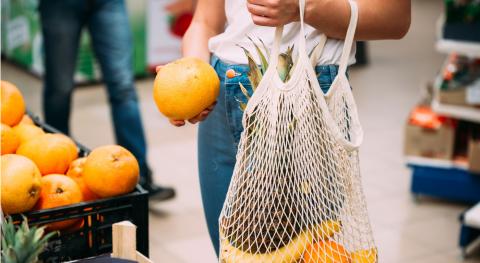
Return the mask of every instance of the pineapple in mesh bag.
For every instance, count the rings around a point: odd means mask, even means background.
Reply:
[[[362,133],[350,88],[345,72],[352,43],[357,14],[356,5],[352,3],[352,15],[339,68],[339,73],[326,96],[321,92],[311,63],[323,48],[327,38],[323,37],[309,58],[301,52],[306,49],[302,33],[297,59],[292,58],[293,46],[279,56],[278,49],[282,29],[277,29],[276,38],[271,54],[264,55],[259,46],[253,43],[261,62],[259,67],[247,49],[244,49],[250,65],[249,79],[255,92],[251,94],[240,84],[242,91],[249,100],[248,105],[239,100],[240,106],[245,111],[243,119],[244,130],[240,140],[235,169],[219,221],[221,243],[220,262],[281,262],[377,263],[377,251],[374,244],[361,184],[358,159],[358,147],[362,139]]]

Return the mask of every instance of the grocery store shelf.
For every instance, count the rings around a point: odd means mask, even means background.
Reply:
[[[473,122],[480,123],[480,108],[469,107],[465,106],[453,105],[448,105],[440,103],[437,100],[433,100],[431,105],[434,112],[447,116],[459,119]]]
[[[456,201],[468,203],[475,203],[480,201],[480,176],[471,173],[463,169],[459,169],[456,167],[449,168],[445,167],[437,167],[430,165],[423,165],[411,163],[407,165],[412,169],[411,191],[414,196],[424,195]]]
[[[446,53],[446,54],[455,53],[471,57],[480,57],[480,43],[472,42],[461,41],[453,40],[441,39],[436,42],[436,47],[439,52]]]

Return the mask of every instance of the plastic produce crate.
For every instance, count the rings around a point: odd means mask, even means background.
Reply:
[[[111,253],[112,249],[112,224],[122,221],[128,220],[137,226],[137,250],[147,257],[149,253],[148,220],[148,197],[147,193],[141,186],[137,185],[136,189],[131,193],[121,196],[80,203],[68,206],[29,212],[24,214],[28,219],[30,226],[39,225],[71,219],[79,220],[80,221],[68,230],[61,231],[59,236],[55,236],[50,239],[46,250],[39,258],[44,262],[60,262]],[[37,125],[43,128],[46,132],[53,133],[60,133],[50,126],[43,123],[37,118],[29,114]],[[77,143],[80,157],[88,154],[89,150],[82,145]],[[22,218],[21,214],[11,215],[15,222],[20,223]]]

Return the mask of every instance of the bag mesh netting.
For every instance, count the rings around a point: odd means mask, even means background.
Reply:
[[[377,263],[377,252],[374,243],[361,184],[358,156],[358,151],[363,135],[350,85],[345,74],[357,21],[357,8],[355,2],[351,2],[351,19],[344,46],[338,74],[327,94],[323,94],[319,86],[315,72],[305,50],[305,42],[303,28],[303,0],[300,4],[302,26],[300,32],[298,61],[288,82],[284,83],[280,80],[276,71],[282,28],[277,28],[274,45],[271,51],[269,66],[258,87],[248,104],[243,117],[244,131],[241,136],[235,169],[220,218],[220,262],[284,262]],[[326,39],[323,35],[320,46],[315,52],[321,52]]]

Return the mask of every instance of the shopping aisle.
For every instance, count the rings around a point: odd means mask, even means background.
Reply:
[[[448,263],[461,262],[459,250],[457,246],[459,231],[458,214],[467,208],[463,205],[424,198],[418,203],[414,202],[409,192],[410,172],[405,166],[402,152],[404,124],[409,110],[419,99],[419,86],[434,76],[445,57],[434,50],[435,22],[442,10],[442,2],[435,0],[418,0],[413,2],[413,19],[410,33],[402,41],[381,41],[369,43],[370,66],[352,69],[350,73],[365,133],[365,140],[361,150],[361,165],[369,210],[379,251],[380,262],[389,263]],[[143,119],[150,147],[149,155],[157,180],[163,184],[174,186],[178,192],[176,199],[167,203],[153,204],[150,219],[150,240],[151,258],[156,262],[215,262],[215,256],[209,242],[202,211],[196,169],[196,126],[188,125],[181,128],[173,128],[158,112],[153,102],[151,92],[153,79],[136,81],[141,101]],[[78,89],[75,94],[72,124],[73,136],[91,148],[113,142],[113,138],[105,92],[100,86]],[[16,83],[25,95],[30,110],[39,114],[41,84],[39,80],[9,64],[2,61],[2,78]],[[480,252],[476,252],[476,259],[471,259],[463,262],[480,262]]]

